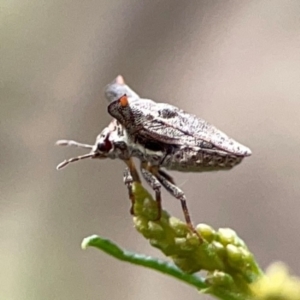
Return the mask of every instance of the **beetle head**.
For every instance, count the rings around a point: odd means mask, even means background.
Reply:
[[[115,125],[116,123],[114,120],[108,127],[104,128],[102,132],[97,136],[96,141],[94,145],[83,144],[72,140],[60,140],[56,142],[56,145],[65,146],[74,146],[92,150],[88,153],[80,156],[75,157],[65,160],[57,166],[57,169],[60,169],[64,167],[73,162],[88,158],[97,158],[102,159],[112,157],[110,158],[114,158],[118,154],[114,152],[115,148],[114,147],[114,140],[117,133],[117,129]]]

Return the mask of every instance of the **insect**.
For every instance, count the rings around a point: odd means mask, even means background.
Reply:
[[[165,187],[171,194],[180,199],[186,221],[190,229],[198,235],[193,226],[191,220],[186,203],[185,197],[183,193],[176,185],[171,176],[161,169],[161,166],[170,166],[178,164],[177,158],[166,152],[150,150],[137,143],[134,143],[123,127],[117,120],[113,120],[98,136],[94,145],[85,144],[70,140],[60,140],[55,144],[62,146],[74,146],[91,150],[89,153],[65,160],[57,166],[57,170],[63,168],[69,164],[86,158],[99,159],[103,159],[107,158],[114,159],[121,159],[126,163],[127,167],[124,173],[124,182],[127,186],[132,204],[130,213],[134,214],[134,204],[135,200],[132,190],[132,185],[133,181],[140,182],[140,177],[132,160],[133,156],[141,160],[140,169],[142,175],[155,192],[155,196],[158,209],[157,221],[161,215],[161,185]],[[161,165],[159,163],[164,157],[166,162]],[[185,148],[183,150],[177,153],[185,152]]]
[[[196,232],[191,221],[184,193],[176,185],[171,176],[161,169],[174,170],[186,172],[199,172],[221,170],[227,170],[240,163],[245,156],[249,156],[251,152],[248,148],[236,142],[210,124],[171,105],[157,103],[151,100],[141,98],[125,84],[122,77],[117,77],[117,79],[107,87],[105,95],[110,102],[108,109],[109,113],[115,118],[102,132],[96,139],[95,145],[88,145],[66,140],[58,141],[58,145],[73,145],[90,149],[90,153],[64,161],[57,168],[59,169],[74,161],[87,158],[118,158],[124,161],[128,167],[124,174],[124,181],[128,188],[133,208],[134,200],[132,192],[132,181],[140,181],[138,173],[131,158],[136,157],[141,161],[140,170],[144,178],[155,192],[155,196],[159,210],[159,219],[161,210],[161,185],[175,197],[180,200],[186,222],[192,231]],[[129,97],[125,95],[120,96],[125,90]]]
[[[204,120],[197,117],[169,104],[163,103],[157,103],[149,99],[140,99],[131,103],[126,95],[118,99],[109,104],[108,109],[109,114],[116,119],[123,125],[130,135],[136,139],[143,139],[147,141],[155,141],[160,142],[166,145],[184,145],[195,146],[204,149],[214,149],[217,153],[221,153],[225,152],[231,155],[243,157],[251,155],[251,150],[234,140],[230,138],[224,133]]]

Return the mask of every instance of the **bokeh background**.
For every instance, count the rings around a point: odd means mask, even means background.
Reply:
[[[212,299],[208,296],[200,296],[190,287],[155,272],[119,262],[93,249],[82,251],[79,244],[83,238],[93,233],[108,237],[128,249],[161,257],[133,228],[126,190],[122,182],[123,163],[119,161],[100,161],[86,160],[58,172],[54,167],[63,159],[82,153],[79,149],[54,147],[56,139],[68,138],[91,143],[111,119],[106,110],[107,103],[103,96],[103,87],[120,73],[139,94],[157,101],[171,103],[204,118],[253,150],[253,155],[232,171],[206,174],[172,174],[187,195],[190,209],[195,223],[205,222],[215,227],[232,227],[244,239],[263,268],[276,259],[286,262],[296,274],[300,274],[299,252],[300,248],[299,150],[300,146],[300,4],[299,0],[245,1],[140,1],[136,0],[92,1],[65,0],[55,1],[11,1],[1,0],[0,5],[0,85],[1,92],[0,127],[1,140],[0,197],[0,299],[10,300],[95,299]],[[183,218],[179,203],[165,192],[162,205],[176,216]]]

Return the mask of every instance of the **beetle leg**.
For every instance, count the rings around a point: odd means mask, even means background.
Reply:
[[[138,172],[132,159],[131,157],[130,159],[126,160],[125,161],[126,164],[132,177],[133,181],[133,182],[137,182],[141,183],[141,182]]]
[[[140,168],[143,177],[146,181],[151,187],[155,192],[155,198],[157,206],[157,211],[158,211],[157,215],[156,220],[160,220],[161,216],[162,207],[161,206],[161,185],[159,181],[155,176],[153,173],[153,169],[145,162],[142,162]]]
[[[172,177],[166,172],[160,169],[159,168],[158,173],[162,176],[167,180],[171,182],[172,184],[176,185],[174,180],[173,177]]]
[[[123,181],[126,186],[127,187],[129,196],[131,203],[130,213],[133,215],[134,215],[134,210],[135,198],[132,190],[132,186],[133,182],[141,182],[139,176],[138,172],[137,172],[136,168],[132,159],[128,159],[130,160],[126,160],[125,162],[128,167],[126,168],[124,172]]]
[[[186,197],[183,191],[179,188],[172,182],[171,181],[168,174],[159,170],[159,171],[156,175],[157,178],[161,184],[170,194],[179,200],[180,200],[182,208],[187,225],[190,229],[191,231],[195,233],[199,236],[200,240],[202,240],[202,238],[196,230],[192,223],[186,201]]]

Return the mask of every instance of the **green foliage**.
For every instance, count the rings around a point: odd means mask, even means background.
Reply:
[[[298,279],[289,276],[285,267],[273,267],[265,276],[246,245],[232,229],[224,228],[217,230],[206,224],[199,224],[196,229],[203,241],[194,233],[190,231],[186,224],[163,211],[160,221],[155,220],[157,215],[157,206],[151,195],[138,183],[134,183],[133,188],[135,199],[134,211],[135,215],[133,219],[136,229],[149,241],[152,246],[161,250],[173,263],[159,260],[151,257],[130,252],[122,249],[110,241],[96,236],[91,236],[83,241],[82,247],[93,246],[121,260],[151,268],[174,277],[193,286],[203,293],[207,293],[226,300],[249,300],[253,299],[262,300],[300,300],[300,284]],[[206,271],[206,278],[193,274],[199,271]]]

